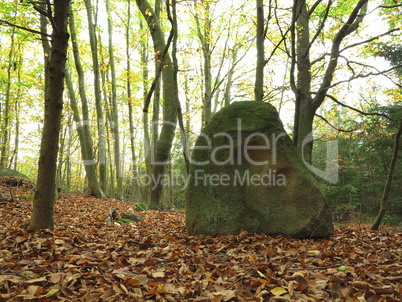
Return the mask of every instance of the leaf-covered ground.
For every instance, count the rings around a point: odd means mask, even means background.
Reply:
[[[27,181],[17,187],[4,183],[0,185],[0,301],[241,301],[402,301],[402,268],[401,229],[383,228],[377,232],[358,227],[337,227],[333,237],[322,240],[297,240],[287,237],[271,237],[261,234],[242,232],[235,236],[189,236],[184,226],[184,211],[147,211],[137,213],[145,218],[138,224],[105,226],[108,213],[115,206],[119,215],[126,211],[133,211],[129,204],[110,199],[98,200],[88,195],[62,193],[60,199],[55,202],[55,231],[37,231],[22,228],[29,220],[32,207],[32,188]]]

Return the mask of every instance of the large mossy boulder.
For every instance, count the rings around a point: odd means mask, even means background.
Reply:
[[[4,167],[0,167],[0,177],[12,177],[21,178],[26,180],[30,180],[27,176],[22,173],[12,169]]]
[[[236,234],[241,229],[251,232],[261,232],[271,235],[285,234],[297,238],[316,238],[327,237],[333,233],[333,224],[326,198],[318,186],[314,176],[302,161],[295,146],[285,131],[276,109],[272,105],[262,102],[235,102],[216,113],[197,139],[191,157],[190,175],[185,197],[186,225],[189,234]]]

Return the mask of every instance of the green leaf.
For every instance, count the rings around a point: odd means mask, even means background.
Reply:
[[[54,289],[50,290],[47,294],[40,296],[43,298],[49,298],[56,294],[59,290],[57,289]]]
[[[339,266],[337,269],[338,271],[345,272],[347,267],[345,266]]]

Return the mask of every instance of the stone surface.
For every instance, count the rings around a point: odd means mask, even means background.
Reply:
[[[333,231],[333,223],[325,197],[318,186],[314,176],[302,161],[293,143],[285,131],[276,110],[272,105],[261,102],[236,102],[217,112],[199,136],[192,152],[190,174],[185,201],[187,230],[191,234],[236,234],[241,229],[251,232],[261,232],[271,235],[285,234],[298,238],[318,238],[330,236]]]
[[[24,179],[29,180],[30,180],[27,176],[22,173],[12,169],[3,167],[4,168],[0,168],[0,177],[15,177]]]
[[[128,212],[124,212],[121,217],[122,219],[126,219],[130,220],[134,222],[139,222],[144,220],[145,219],[141,216],[134,213]]]

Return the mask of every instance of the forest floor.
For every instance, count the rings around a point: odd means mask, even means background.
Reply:
[[[6,183],[0,184],[0,301],[214,301],[402,301],[402,260],[401,229],[382,226],[379,231],[369,231],[367,225],[336,226],[332,238],[317,240],[298,240],[285,236],[274,237],[242,231],[238,235],[190,236],[185,229],[183,211],[152,211],[136,212],[145,219],[137,224],[106,226],[108,212],[115,207],[119,215],[126,211],[134,212],[130,204],[111,199],[99,200],[89,195],[61,193],[61,198],[55,202],[55,229],[40,231],[22,228],[30,219],[33,198],[32,185],[25,181],[15,186]]]

